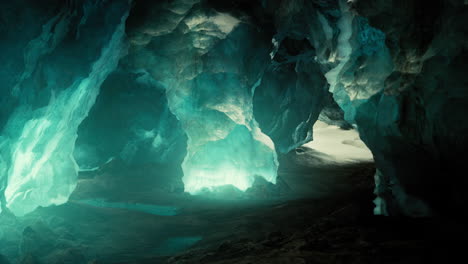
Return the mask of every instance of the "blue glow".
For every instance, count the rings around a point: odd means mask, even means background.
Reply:
[[[96,207],[109,208],[114,208],[123,209],[142,212],[155,215],[164,216],[174,216],[178,214],[178,210],[176,207],[168,206],[163,206],[147,204],[137,203],[132,203],[112,202],[108,202],[103,199],[88,199],[84,200],[80,200],[76,203],[84,204]]]

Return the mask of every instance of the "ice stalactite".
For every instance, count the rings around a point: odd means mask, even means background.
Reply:
[[[128,11],[121,18],[107,45],[102,49],[99,57],[92,65],[91,70],[86,78],[80,78],[67,88],[52,87],[52,96],[47,106],[30,111],[27,105],[19,108],[8,122],[6,131],[18,131],[2,143],[0,151],[4,161],[0,163],[0,171],[5,183],[5,176],[7,180],[6,188],[4,193],[6,204],[10,211],[19,216],[29,213],[39,206],[48,206],[54,204],[61,204],[67,201],[76,184],[78,168],[73,157],[73,153],[78,127],[87,115],[94,103],[99,93],[101,85],[110,73],[115,70],[121,57],[126,52],[125,35],[125,23],[128,16]],[[58,39],[57,35],[65,32],[44,32],[50,29],[49,23],[56,23],[51,20],[43,29],[40,39],[45,37],[44,41],[32,41],[30,46],[39,47],[38,51],[30,50],[36,57],[47,52],[55,43],[53,39]],[[37,58],[32,58],[26,61],[27,66],[21,80],[28,77],[32,71],[29,67],[33,67]],[[60,90],[54,96],[54,90]],[[59,31],[57,24],[54,29]],[[43,49],[40,43],[45,44]],[[24,117],[33,116],[29,119]]]

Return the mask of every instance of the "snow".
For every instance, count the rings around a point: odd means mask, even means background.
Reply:
[[[359,137],[358,131],[354,129],[348,130],[344,130],[337,126],[327,124],[321,121],[317,121],[315,124],[313,129],[314,133],[314,140],[304,145],[305,147],[313,149],[327,155],[323,155],[332,162],[341,163],[370,162],[374,159],[371,152],[366,146]]]

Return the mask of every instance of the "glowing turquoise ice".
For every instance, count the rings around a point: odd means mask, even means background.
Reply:
[[[278,164],[274,145],[271,139],[261,132],[253,117],[252,108],[252,98],[251,89],[242,84],[237,75],[228,73],[217,73],[215,74],[202,74],[187,85],[192,92],[190,97],[174,98],[169,97],[169,103],[179,100],[178,108],[174,108],[173,111],[182,123],[188,137],[187,155],[182,165],[184,175],[183,180],[186,191],[193,194],[197,193],[205,188],[209,190],[217,186],[232,185],[243,191],[252,186],[255,176],[261,176],[271,183],[276,183],[277,170]]]
[[[81,200],[76,202],[96,207],[109,208],[114,208],[123,209],[142,212],[162,216],[174,216],[178,214],[178,208],[171,206],[164,206],[148,204],[136,203],[111,202],[106,201],[103,199],[90,199],[86,200]]]
[[[11,165],[7,172],[8,178],[8,185],[5,191],[6,205],[14,214],[20,216],[32,211],[39,206],[46,206],[65,203],[76,185],[78,168],[72,155],[79,125],[87,116],[99,93],[100,87],[109,74],[116,68],[119,60],[125,48],[124,42],[126,14],[122,18],[107,46],[102,51],[99,59],[95,61],[89,74],[86,78],[79,80],[53,97],[46,107],[36,110],[32,119],[26,121],[19,113],[9,121],[10,125],[17,127],[20,131],[19,136],[11,145]]]
[[[236,126],[225,138],[213,141],[197,148],[193,148],[188,154],[182,166],[184,173],[184,178],[185,190],[191,193],[195,193],[203,189],[226,185],[232,185],[243,191],[252,186],[256,175],[261,176],[270,182],[276,183],[277,166],[276,157],[273,144],[269,138],[263,134],[259,129],[255,127],[251,130],[245,126]]]
[[[336,25],[340,31],[337,39],[336,56],[326,62],[332,62],[336,65],[324,75],[330,85],[329,91],[332,93],[335,100],[345,113],[345,119],[354,124],[357,108],[364,103],[371,97],[384,89],[384,80],[391,74],[393,67],[392,60],[388,49],[385,45],[385,34],[377,29],[371,27],[366,19],[355,14],[344,0],[340,0],[340,4],[341,16]]]
[[[188,138],[187,147],[187,154],[182,164],[185,191],[194,194],[204,190],[226,185],[231,185],[243,191],[252,186],[256,176],[262,177],[269,182],[276,183],[278,163],[273,141],[261,131],[253,115],[253,92],[260,83],[262,72],[269,60],[269,42],[264,45],[255,38],[258,32],[247,24],[243,23],[227,14],[218,13],[208,10],[193,13],[183,21],[188,32],[180,36],[174,36],[175,40],[180,38],[179,47],[174,47],[173,42],[163,38],[159,42],[161,50],[171,50],[171,61],[177,61],[179,66],[167,75],[162,74],[173,67],[167,66],[155,72],[154,76],[164,76],[159,80],[165,85],[170,110],[178,118]],[[158,59],[168,55],[159,53],[159,48],[151,51]],[[183,49],[175,52],[171,49]]]

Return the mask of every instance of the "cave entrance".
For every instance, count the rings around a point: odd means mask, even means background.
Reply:
[[[369,149],[360,138],[357,129],[351,128],[344,128],[333,124],[329,124],[319,119],[313,126],[314,140],[303,145],[304,148],[312,149],[316,152],[316,156],[325,163],[329,163],[348,164],[366,162],[373,162],[373,157],[371,152]]]

